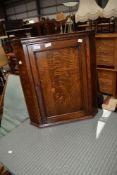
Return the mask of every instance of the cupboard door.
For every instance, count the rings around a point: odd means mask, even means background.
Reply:
[[[33,65],[32,68],[36,92],[38,98],[39,106],[42,117],[42,124],[47,123],[54,122],[58,122],[64,120],[69,120],[73,119],[82,118],[88,114],[89,105],[88,104],[88,80],[86,62],[86,54],[84,50],[85,42],[78,44],[75,39],[68,42],[67,41],[61,42],[63,41],[54,42],[40,45],[36,44],[28,47],[30,54],[30,65]]]

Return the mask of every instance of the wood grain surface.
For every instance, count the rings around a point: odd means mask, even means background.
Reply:
[[[61,35],[56,35],[36,38],[26,39],[22,40],[22,47],[20,47],[18,52],[15,52],[18,61],[22,59],[22,63],[19,67],[20,75],[26,101],[29,111],[31,123],[37,126],[45,126],[48,124],[65,122],[80,119],[90,118],[96,111],[96,81],[96,65],[95,38],[93,32],[87,32],[83,33],[76,33]],[[21,45],[21,41],[14,41],[15,45]],[[93,49],[90,49],[91,45],[93,45]],[[20,56],[17,54],[20,53]],[[94,61],[91,60],[94,59]]]

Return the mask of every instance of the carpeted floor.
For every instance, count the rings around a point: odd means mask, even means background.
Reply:
[[[22,89],[19,76],[18,75],[14,75],[10,74],[11,75],[8,75],[6,88],[5,90],[4,101],[3,112],[1,124],[0,131],[0,137],[2,137],[6,135],[10,132],[15,128],[18,126],[27,119],[29,118],[28,112],[27,109],[25,102],[25,101]]]
[[[93,119],[77,122],[61,125],[55,127],[51,127],[39,129],[35,127],[30,125],[28,120],[8,134],[0,139],[0,161],[12,172],[16,175],[117,175],[117,113],[110,113],[106,111],[102,116],[102,111],[99,111],[95,118]]]

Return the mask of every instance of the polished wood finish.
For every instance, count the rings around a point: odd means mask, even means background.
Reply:
[[[116,92],[116,72],[112,71],[108,70],[110,71],[104,70],[98,70],[98,75],[99,85],[100,89],[99,90],[104,93],[111,94],[114,96],[115,96]]]
[[[19,66],[19,70],[22,84],[30,116],[31,121],[34,125],[41,126],[46,126],[51,124],[60,123],[81,119],[90,118],[96,111],[96,67],[95,38],[93,32],[87,32],[83,33],[77,33],[58,35],[28,39],[20,41],[14,41],[14,48],[17,59]]]
[[[115,96],[116,96],[117,92],[117,33],[114,33],[110,34],[97,34],[96,37],[96,53],[97,65],[98,75],[99,85],[99,89],[102,93],[109,94]]]

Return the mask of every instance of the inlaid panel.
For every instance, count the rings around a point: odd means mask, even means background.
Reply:
[[[36,53],[36,59],[38,71],[40,78],[42,91],[46,110],[47,117],[51,116],[63,114],[67,113],[76,112],[79,110],[82,110],[83,106],[82,89],[81,69],[80,58],[78,52],[78,48],[74,47],[73,48],[69,48],[53,50],[46,51],[38,53]],[[61,54],[62,51],[62,56]]]

